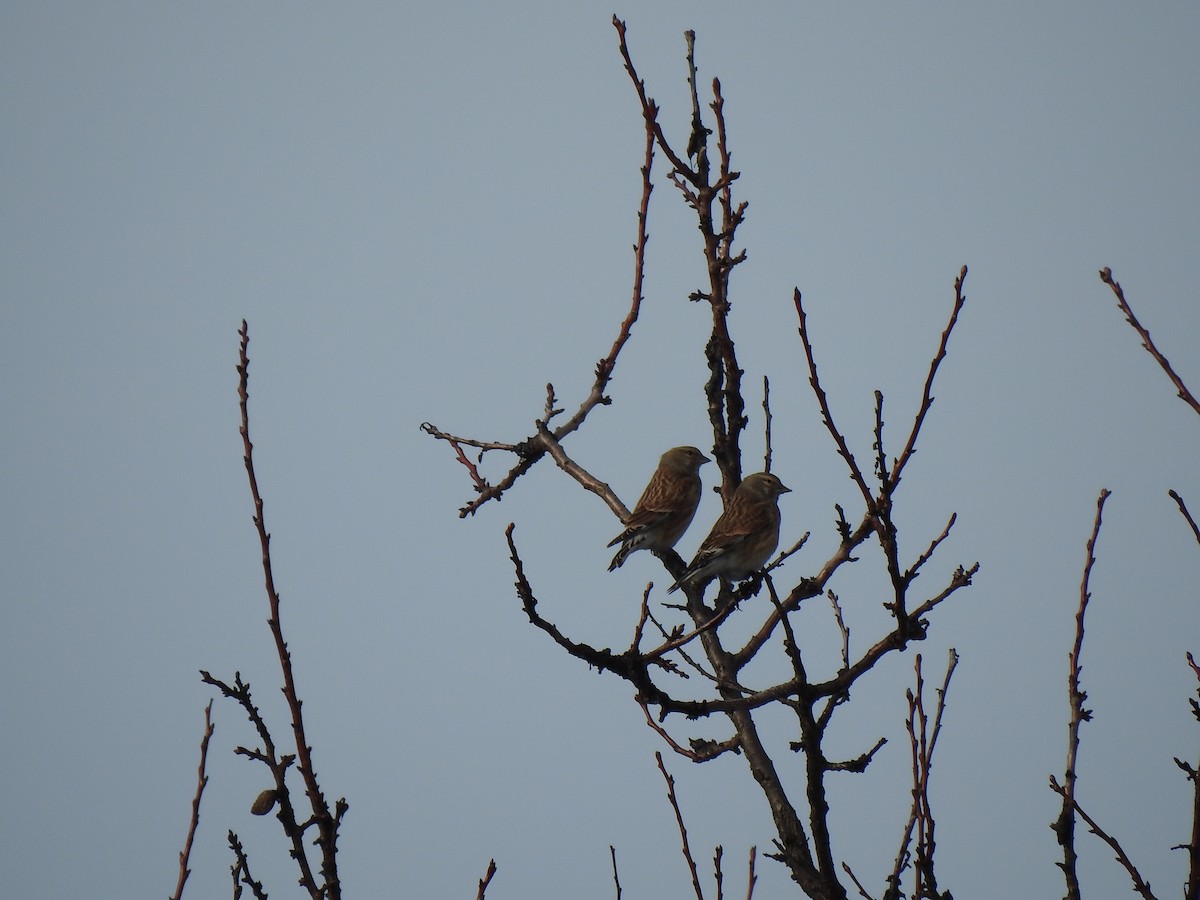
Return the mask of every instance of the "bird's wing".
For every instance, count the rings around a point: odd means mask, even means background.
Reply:
[[[674,510],[662,509],[638,508],[630,517],[626,524],[626,528],[607,544],[610,547],[629,539],[638,533],[658,524],[674,513]]]

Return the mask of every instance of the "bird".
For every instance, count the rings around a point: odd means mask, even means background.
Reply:
[[[734,492],[729,504],[699,548],[694,558],[677,580],[667,591],[671,594],[683,585],[704,585],[713,578],[722,576],[732,581],[744,579],[763,567],[778,545],[781,519],[777,498],[790,491],[773,473],[761,472],[747,476]]]
[[[698,449],[691,446],[679,446],[671,449],[662,455],[658,466],[625,524],[626,528],[606,546],[621,545],[608,568],[610,572],[622,565],[629,554],[639,549],[666,550],[673,548],[692,521],[701,495],[700,467],[710,460]]]

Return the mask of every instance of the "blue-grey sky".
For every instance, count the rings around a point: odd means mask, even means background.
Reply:
[[[920,445],[897,500],[902,549],[915,556],[957,511],[958,526],[916,586],[932,595],[958,563],[982,563],[976,584],[936,612],[929,641],[878,667],[831,728],[829,753],[850,757],[889,737],[869,772],[831,785],[837,854],[875,889],[890,868],[908,804],[904,698],[916,649],[939,674],[949,646],[961,654],[933,775],[942,886],[975,899],[1061,896],[1048,777],[1065,763],[1067,654],[1096,493],[1112,488],[1095,574],[1083,679],[1097,720],[1084,728],[1079,797],[1123,842],[1163,897],[1184,879],[1189,787],[1171,757],[1197,758],[1185,650],[1200,651],[1195,602],[1200,553],[1166,492],[1174,487],[1200,512],[1199,423],[1141,348],[1095,273],[1108,264],[1164,351],[1197,390],[1200,12],[1192,3],[769,4],[661,3],[623,10],[596,4],[10,3],[0,7],[2,464],[0,471],[0,878],[9,897],[163,896],[173,888],[192,795],[206,689],[196,670],[248,678],[281,739],[286,733],[237,430],[236,328],[250,321],[252,427],[285,620],[323,788],[351,802],[340,844],[346,896],[469,897],[492,856],[501,866],[488,898],[613,896],[608,845],[616,846],[625,897],[687,896],[690,889],[648,731],[625,683],[586,670],[529,627],[514,595],[502,530],[512,520],[545,615],[598,647],[628,643],[644,583],[664,576],[649,553],[606,575],[613,514],[547,463],[469,522],[455,512],[472,495],[461,466],[417,424],[505,441],[526,436],[552,380],[566,406],[578,404],[628,305],[642,146],[641,113],[617,52],[611,13],[627,19],[631,49],[673,140],[687,140],[683,29],[695,28],[702,81],[722,77],[749,260],[735,272],[733,328],[750,387],[771,376],[785,542],[814,535],[781,577],[808,575],[834,547],[833,504],[859,507],[808,391],[790,295],[801,287],[832,408],[860,459],[869,459],[873,390],[883,389],[896,451],[951,304],[958,267],[968,264],[967,301]],[[610,394],[568,448],[631,505],[665,447],[710,444],[702,390],[707,312],[684,299],[704,278],[695,225],[658,168],[644,308]],[[231,752],[255,738],[239,708],[219,700],[189,897],[229,895],[227,829],[238,831],[272,896],[293,896],[295,877],[276,821],[247,815],[265,774]],[[700,767],[667,753],[698,857],[724,844],[730,883],[739,883],[748,847],[770,850],[770,817],[740,757]],[[886,628],[875,552],[835,582],[859,651]],[[1079,834],[1087,897],[1127,897],[1129,886],[1105,847]],[[837,640],[827,609],[815,603],[799,618],[810,659],[835,667]],[[758,898],[789,896],[783,867],[760,857]],[[720,510],[709,494],[679,549],[689,554]],[[762,425],[753,391],[746,459],[760,458]],[[780,749],[779,762],[798,785],[801,763]],[[677,732],[726,737],[718,721]],[[771,727],[780,748],[793,736],[782,718]]]

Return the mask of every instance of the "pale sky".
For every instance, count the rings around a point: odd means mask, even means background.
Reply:
[[[649,10],[576,3],[9,3],[0,8],[2,463],[0,470],[0,881],[11,898],[164,897],[173,889],[191,802],[207,689],[196,670],[249,679],[281,742],[287,735],[237,429],[237,327],[250,321],[252,429],[285,622],[324,792],[349,800],[339,857],[346,897],[472,897],[490,857],[500,865],[488,898],[612,898],[609,845],[616,846],[625,898],[689,897],[689,881],[653,751],[664,750],[703,871],[722,843],[730,892],[740,894],[747,849],[759,847],[757,898],[796,896],[782,866],[764,858],[774,834],[765,804],[739,756],[695,767],[648,730],[625,682],[589,671],[528,625],[515,594],[502,531],[512,521],[544,613],[579,641],[626,647],[645,584],[665,574],[646,552],[606,574],[616,518],[547,461],[472,520],[457,519],[471,485],[447,448],[418,432],[425,419],[456,433],[513,442],[529,435],[551,381],[568,409],[580,403],[629,303],[642,121],[610,20],[616,11],[669,136],[683,145],[688,127],[683,30],[695,29],[702,83],[721,77],[740,196],[749,203],[731,320],[748,386],[747,470],[762,457],[761,376],[771,377],[785,544],[813,535],[779,575],[793,585],[832,552],[834,503],[862,512],[808,391],[791,292],[801,288],[832,409],[860,460],[869,461],[874,389],[883,389],[896,453],[966,263],[968,297],[920,444],[896,501],[902,549],[914,557],[957,511],[957,527],[914,589],[936,594],[957,564],[981,563],[977,581],[933,614],[930,637],[865,678],[830,730],[830,754],[852,757],[889,738],[867,773],[832,783],[836,855],[880,894],[909,806],[904,696],[919,651],[933,681],[952,646],[961,654],[933,773],[940,886],[980,900],[1062,896],[1049,776],[1065,766],[1067,657],[1096,494],[1111,488],[1095,570],[1083,678],[1096,719],[1082,733],[1079,800],[1123,842],[1160,896],[1177,896],[1184,879],[1191,789],[1171,758],[1198,759],[1186,651],[1200,652],[1196,597],[1200,551],[1166,491],[1173,487],[1200,513],[1199,425],[1123,321],[1096,271],[1110,265],[1140,317],[1194,391],[1199,390],[1200,10],[1192,3],[955,4],[657,3]],[[602,407],[567,448],[632,506],[662,450],[679,443],[711,448],[702,390],[708,312],[685,299],[704,279],[697,232],[658,160],[643,312]],[[266,772],[231,752],[256,737],[237,706],[220,698],[187,897],[230,896],[228,829],[237,830],[272,897],[299,895],[278,822],[248,815]],[[873,550],[835,582],[860,652],[887,629]],[[1128,881],[1107,849],[1079,829],[1086,897],[1129,897]],[[815,602],[800,617],[806,654],[837,667],[829,609]],[[784,748],[795,733],[776,715],[777,762],[799,786],[803,763]],[[708,493],[679,551],[692,553],[720,509]],[[678,735],[728,736],[717,720],[675,727]]]

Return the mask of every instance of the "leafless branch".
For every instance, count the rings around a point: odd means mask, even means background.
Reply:
[[[849,652],[850,630],[845,623],[838,597],[832,590],[828,590],[827,595],[831,603],[835,617],[842,639],[842,651],[843,669],[849,668]]]
[[[967,266],[963,265],[954,284],[955,292],[954,304],[947,326],[943,332],[938,348],[931,362],[922,394],[922,399],[905,447],[893,465],[889,480],[889,495],[900,482],[902,471],[915,451],[917,439],[926,416],[933,403],[932,387],[941,361],[945,358],[950,337],[966,299],[963,289],[968,270]]]
[[[243,885],[248,886],[256,900],[267,900],[268,896],[261,882],[257,881],[252,877],[249,867],[248,860],[243,847],[236,833],[230,830],[227,836],[228,844],[235,856],[235,861],[231,868],[231,873],[233,881],[233,892],[234,900],[240,898]]]
[[[1060,784],[1052,774],[1050,780],[1050,787],[1063,798],[1065,802],[1069,803],[1074,814],[1079,816],[1087,825],[1090,831],[1107,844],[1114,853],[1117,860],[1127,872],[1133,884],[1134,890],[1146,900],[1157,900],[1148,883],[1144,881],[1139,872],[1116,839],[1103,830],[1081,806],[1074,797],[1069,797],[1065,786]]]
[[[674,779],[666,770],[661,753],[656,751],[655,755],[657,763],[667,785],[667,796],[675,815],[682,842],[682,851],[689,869],[693,887],[697,900],[705,900],[699,881],[697,867],[690,850],[686,827],[677,800],[674,789]]]
[[[1190,527],[1198,544],[1200,544],[1200,528],[1188,509],[1182,497],[1175,490],[1169,490],[1168,494],[1176,503],[1179,508],[1181,513]]]
[[[865,900],[874,900],[861,883],[849,865],[844,860],[841,864],[841,868],[851,880],[858,892],[859,896]]]
[[[477,900],[484,900],[487,888],[498,870],[494,859],[490,859],[485,875],[478,883]]]
[[[1190,391],[1181,378],[1175,371],[1165,356],[1159,350],[1153,341],[1149,332],[1136,317],[1126,299],[1120,285],[1113,277],[1110,269],[1106,267],[1099,272],[1102,281],[1109,286],[1116,298],[1118,306],[1128,322],[1141,337],[1143,346],[1158,363],[1160,367],[1176,387],[1178,396],[1183,400],[1196,412],[1200,415],[1200,403]]]
[[[339,800],[331,811],[317,780],[305,727],[290,654],[282,632],[280,596],[276,588],[270,553],[270,535],[265,525],[264,504],[257,482],[249,426],[249,335],[247,323],[243,320],[240,332],[239,382],[238,389],[245,466],[254,510],[253,519],[260,543],[264,581],[269,607],[268,625],[274,639],[283,679],[282,690],[291,715],[296,754],[277,757],[270,731],[251,699],[249,685],[242,682],[238,673],[232,686],[202,671],[202,679],[241,704],[263,741],[263,750],[255,750],[239,747],[236,752],[265,763],[271,770],[280,807],[277,815],[292,846],[292,855],[300,870],[300,883],[315,900],[340,900],[341,892],[337,866],[337,832],[348,806],[344,799]],[[301,823],[297,821],[286,779],[286,772],[294,760],[304,784],[313,815]],[[322,884],[318,884],[307,856],[305,833],[311,827],[316,827],[317,835],[313,842],[320,850]]]
[[[206,773],[206,758],[209,741],[214,732],[214,725],[211,719],[212,701],[211,698],[205,709],[205,726],[200,746],[200,758],[198,767],[197,786],[192,803],[192,812],[183,850],[179,856],[179,873],[176,888],[171,900],[181,900],[186,882],[190,874],[188,866],[191,851],[198,824],[202,796],[209,779]]]
[[[832,852],[825,781],[831,771],[863,771],[884,742],[845,762],[827,758],[821,742],[837,707],[848,699],[851,687],[884,657],[925,638],[929,623],[924,617],[972,579],[980,566],[958,567],[942,590],[910,608],[909,585],[950,533],[955,517],[906,570],[900,564],[891,498],[933,400],[932,384],[963,303],[964,267],[956,283],[955,307],[932,361],[906,447],[890,466],[884,447],[883,395],[877,393],[875,442],[878,485],[872,490],[836,424],[821,384],[799,290],[795,301],[810,378],[824,421],[863,496],[862,522],[853,527],[837,505],[839,544],[827,560],[780,595],[776,591],[782,564],[806,544],[807,534],[760,573],[734,584],[722,577],[715,598],[706,602],[703,588],[685,591],[686,602],[665,607],[686,617],[683,623],[657,620],[645,589],[629,649],[620,653],[597,648],[566,634],[542,614],[509,525],[506,534],[518,596],[530,621],[570,655],[630,682],[649,726],[676,752],[699,763],[731,751],[741,754],[764,795],[777,830],[776,847],[801,891],[820,900],[844,900],[845,890]],[[642,109],[646,143],[642,204],[635,254],[634,304],[606,361],[601,361],[592,393],[571,421],[556,425],[562,413],[551,385],[533,435],[513,445],[471,441],[423,425],[432,436],[449,442],[480,495],[459,512],[465,517],[501,494],[541,458],[548,455],[583,488],[599,495],[623,520],[628,513],[607,484],[575,462],[565,450],[563,437],[579,426],[592,405],[609,402],[602,392],[640,304],[651,164],[656,146],[671,166],[668,177],[697,216],[708,281],[688,297],[707,304],[713,323],[704,351],[708,374],[703,388],[725,505],[742,479],[740,439],[747,426],[741,369],[730,328],[730,275],[747,255],[734,244],[748,205],[733,198],[733,170],[720,80],[712,79],[712,101],[701,105],[693,32],[686,34],[691,127],[686,156],[673,151],[658,121],[658,109],[632,63],[624,23],[614,17],[620,52]],[[895,622],[852,660],[848,632],[829,582],[873,533],[880,538],[893,587],[887,606]],[[810,681],[797,631],[790,618],[804,600],[829,590],[842,635],[842,666],[834,676]],[[755,711],[776,703],[797,715],[800,735],[795,747],[804,751],[806,816],[802,819],[758,730]],[[733,736],[723,740],[676,741],[662,724],[674,713],[693,719],[722,715],[732,724]],[[779,645],[792,665],[789,679],[763,688],[751,682],[747,667],[770,642]],[[520,458],[508,474],[490,486],[462,449],[467,446],[515,453]],[[694,700],[674,696],[674,676],[685,678],[694,671],[710,684],[714,693]],[[773,468],[773,424],[769,379],[763,377],[764,469]],[[657,754],[680,828],[696,894],[702,896],[671,780]],[[927,856],[925,882],[932,884],[932,817],[928,815],[920,847]],[[921,709],[926,771],[940,720],[940,706],[931,734]],[[672,551],[654,551],[669,573],[676,577],[684,562]],[[735,616],[762,615],[762,624],[744,629],[724,628]],[[658,647],[642,651],[648,623],[663,636]],[[724,634],[751,634],[740,649],[727,649]],[[770,608],[747,602],[765,585],[772,602]],[[720,850],[714,860],[718,898],[724,894]],[[752,851],[749,896],[754,884]]]
[[[1091,719],[1091,711],[1083,706],[1087,696],[1080,686],[1081,658],[1085,629],[1085,616],[1090,598],[1090,575],[1095,562],[1095,548],[1101,527],[1104,505],[1111,492],[1103,488],[1098,495],[1093,529],[1086,546],[1086,555],[1080,587],[1080,599],[1077,611],[1074,643],[1069,658],[1068,694],[1070,713],[1068,725],[1067,761],[1062,792],[1063,804],[1059,816],[1051,826],[1063,851],[1063,861],[1058,864],[1063,871],[1067,889],[1067,900],[1080,900],[1081,895],[1077,869],[1078,857],[1075,845],[1075,831],[1077,764],[1081,723]]]
[[[1176,758],[1176,762],[1185,773],[1191,783],[1193,812],[1192,829],[1189,844],[1180,847],[1188,852],[1188,875],[1185,885],[1184,900],[1200,900],[1200,761],[1195,765],[1190,765]],[[1198,681],[1200,681],[1200,668],[1190,651],[1187,655],[1187,661]],[[1191,704],[1193,714],[1200,722],[1200,702],[1192,699]],[[1200,696],[1200,687],[1196,691]]]
[[[833,439],[840,454],[849,468],[851,478],[858,487],[862,495],[869,515],[874,515],[876,502],[861,470],[842,433],[835,424],[826,393],[821,384],[814,353],[807,326],[807,315],[804,309],[801,292],[797,287],[794,291],[794,304],[797,312],[799,324],[799,334],[803,345],[809,372],[809,383],[819,404],[823,423]]]
[[[680,744],[660,725],[656,722],[650,712],[647,704],[643,701],[638,701],[644,714],[647,725],[653,730],[678,754],[698,763],[713,759],[726,752],[739,752],[740,738],[736,735],[722,742],[691,739],[691,749],[685,747]]]
[[[764,463],[763,471],[770,472],[772,463],[772,417],[770,405],[770,388],[768,376],[763,375],[763,401],[762,405],[764,413],[764,436],[765,440]]]
[[[613,878],[616,892],[616,900],[621,900],[622,891],[619,879],[615,847],[610,844],[610,852],[612,867]]]
[[[902,895],[900,884],[902,873],[912,864],[914,869],[915,881],[912,897],[950,900],[949,892],[939,893],[934,868],[936,826],[929,797],[929,784],[934,754],[941,726],[949,684],[959,659],[955,649],[950,649],[947,667],[942,686],[938,689],[932,729],[924,702],[924,682],[922,670],[922,657],[919,653],[915,660],[916,689],[907,691],[909,713],[906,725],[910,740],[913,785],[912,790],[913,802],[891,873],[882,900],[898,900]],[[915,829],[916,833],[915,859],[909,851]]]
[[[508,489],[539,460],[548,454],[581,484],[598,495],[620,516],[629,512],[608,486],[586,473],[569,459],[561,445],[563,439],[578,429],[595,407],[612,403],[605,391],[614,371],[619,354],[629,339],[641,310],[649,202],[653,188],[651,176],[656,139],[667,149],[656,119],[658,109],[643,94],[643,108],[646,126],[645,156],[642,168],[642,195],[637,217],[637,235],[634,247],[634,278],[631,304],[607,355],[597,363],[591,389],[569,420],[551,429],[548,422],[557,411],[549,402],[541,420],[535,420],[533,435],[517,443],[481,442],[446,433],[427,421],[420,428],[432,437],[450,443],[459,461],[467,468],[478,496],[459,509],[459,517],[471,516],[490,500],[499,500]],[[461,451],[461,444],[511,452],[519,459],[497,483],[488,483]],[[621,45],[624,53],[624,25],[614,17],[614,23],[621,35]],[[553,389],[548,385],[548,398],[552,397]]]

